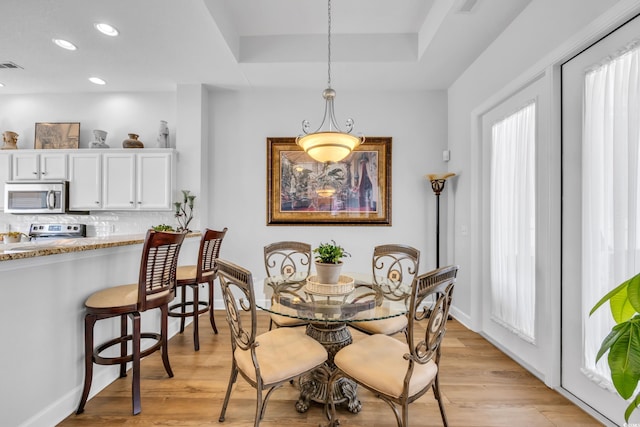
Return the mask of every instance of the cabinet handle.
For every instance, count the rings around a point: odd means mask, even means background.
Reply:
[[[34,172],[36,171],[32,172],[32,174],[37,175],[38,173],[39,172]]]
[[[95,201],[95,204],[99,204],[99,201]]]
[[[140,201],[137,202],[139,205],[143,203]]]
[[[132,205],[135,203],[132,201],[130,201],[130,204]]]
[[[47,174],[45,170],[44,172],[43,170],[42,175],[46,175]]]

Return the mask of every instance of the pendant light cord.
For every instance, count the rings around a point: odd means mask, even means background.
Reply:
[[[328,0],[328,88],[331,88],[331,0]]]

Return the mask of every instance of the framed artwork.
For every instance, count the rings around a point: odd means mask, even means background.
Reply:
[[[295,138],[267,138],[267,225],[372,225],[391,226],[391,137],[367,137],[364,143],[343,160],[337,163],[319,163],[306,154],[295,142]]]
[[[80,122],[66,122],[64,123],[36,123],[35,128],[34,149],[77,149],[79,146]]]

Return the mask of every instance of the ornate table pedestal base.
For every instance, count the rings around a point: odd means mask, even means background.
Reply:
[[[307,325],[306,334],[323,344],[329,355],[323,369],[318,369],[308,374],[301,376],[299,380],[300,390],[300,396],[296,404],[296,411],[303,413],[309,409],[310,400],[323,404],[327,402],[328,391],[332,393],[333,401],[337,404],[346,402],[349,410],[353,413],[358,413],[361,409],[361,404],[357,397],[357,387],[354,382],[346,378],[338,378],[334,383],[333,391],[328,390],[329,377],[335,371],[334,356],[342,348],[352,343],[352,336],[345,323],[316,323]]]

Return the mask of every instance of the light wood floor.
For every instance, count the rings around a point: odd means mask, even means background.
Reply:
[[[134,426],[194,426],[217,425],[233,427],[253,425],[255,406],[255,391],[240,376],[233,391],[224,423],[217,423],[230,372],[230,341],[223,311],[215,311],[219,335],[214,335],[205,316],[201,318],[201,350],[194,353],[190,327],[170,341],[169,349],[174,378],[167,378],[158,353],[152,355],[142,361],[142,414],[131,416],[131,388],[130,377],[117,380],[88,402],[84,414],[71,415],[59,425],[64,427],[125,425]],[[554,426],[600,426],[601,424],[556,392],[550,389],[477,334],[471,332],[454,320],[450,320],[444,343],[441,367],[441,389],[450,426],[478,427],[523,426],[531,427]],[[287,384],[273,393],[261,426],[317,426],[327,423],[321,406],[316,404],[306,413],[300,414],[294,408],[297,392],[294,386]],[[395,426],[395,421],[391,409],[361,387],[358,392],[364,408],[357,415],[340,408],[338,414],[342,426],[374,427]],[[437,403],[430,392],[409,406],[411,425],[425,427],[442,425]],[[260,329],[266,331],[268,326],[268,316],[260,312]],[[363,336],[353,331],[354,341]]]

